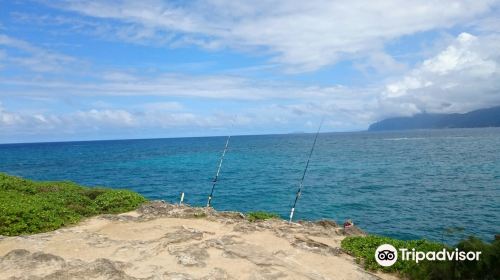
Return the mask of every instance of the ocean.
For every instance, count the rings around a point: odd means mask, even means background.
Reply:
[[[423,238],[451,243],[472,234],[491,241],[500,231],[500,129],[458,129],[385,132],[321,133],[306,176],[304,190],[296,208],[295,219],[332,219],[341,223],[348,218],[367,232],[405,239]],[[85,185],[132,189],[149,198],[177,202],[181,192],[185,192],[185,202],[192,205],[205,206],[226,137],[187,138],[16,144],[0,144],[0,172],[38,180],[70,180]],[[217,210],[233,210],[245,212],[257,210],[276,212],[284,218],[288,217],[314,136],[314,134],[289,134],[285,135],[237,136],[231,138],[212,203]],[[452,235],[444,233],[448,227],[461,227],[465,229]]]

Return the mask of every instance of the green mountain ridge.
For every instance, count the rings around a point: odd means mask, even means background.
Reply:
[[[476,110],[462,114],[457,113],[451,114],[435,114],[423,113],[408,117],[398,117],[390,118],[374,123],[369,126],[369,131],[405,130],[416,129],[432,129],[455,128],[470,128],[493,127],[500,127],[500,106]]]

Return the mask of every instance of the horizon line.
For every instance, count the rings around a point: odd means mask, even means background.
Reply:
[[[40,144],[63,143],[86,142],[125,141],[134,140],[151,140],[172,139],[195,138],[206,138],[225,137],[229,136],[233,137],[250,136],[268,136],[277,135],[310,134],[314,134],[317,132],[290,132],[288,133],[275,133],[253,134],[238,134],[230,135],[232,134],[218,135],[194,136],[187,136],[165,137],[137,138],[126,138],[104,139],[75,140],[57,140],[51,141],[29,142],[8,142],[4,143],[0,142],[0,146],[3,145],[31,144]],[[319,134],[339,133],[349,133],[366,132],[370,132],[367,130],[353,130],[351,131],[331,131],[319,132]]]

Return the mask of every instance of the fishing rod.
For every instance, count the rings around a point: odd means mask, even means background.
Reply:
[[[229,141],[231,136],[228,136],[226,142],[225,147],[221,156],[216,174],[214,178],[210,195],[208,197],[207,206],[205,207],[209,207],[211,206],[211,202],[216,184],[217,183],[221,168],[224,157],[228,148]]]
[[[302,177],[300,181],[299,187],[290,213],[289,222],[290,224],[292,221],[296,205],[298,200],[301,195],[304,180],[310,161],[312,155],[317,141],[318,136],[322,126],[324,119],[323,117],[322,119],[315,135],[313,144],[310,151],[307,161]]]

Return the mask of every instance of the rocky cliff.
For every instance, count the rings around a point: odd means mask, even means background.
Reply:
[[[277,219],[249,222],[243,214],[235,212],[220,212],[210,209],[174,205],[161,202],[151,202],[142,206],[136,211],[118,215],[103,215],[89,219],[75,226],[60,229],[52,232],[26,236],[0,238],[0,279],[380,279],[390,279],[395,277],[387,274],[373,274],[365,271],[340,249],[340,241],[347,235],[364,233],[355,227],[347,231],[330,221],[291,223]]]

